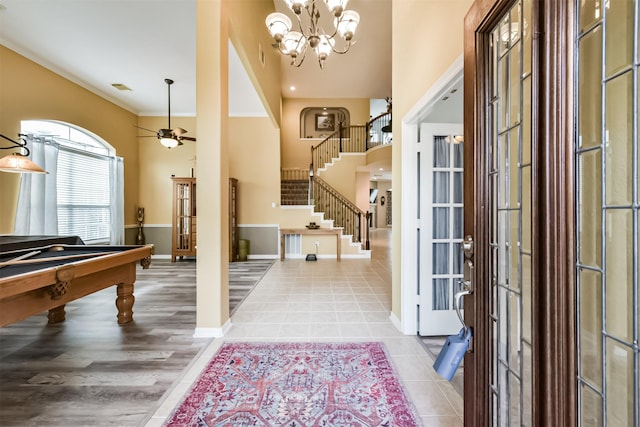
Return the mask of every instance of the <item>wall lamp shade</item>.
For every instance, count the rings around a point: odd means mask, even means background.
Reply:
[[[28,158],[21,154],[17,153],[14,153],[7,155],[0,159],[0,171],[4,172],[17,173],[39,173],[43,174],[47,173],[46,171],[33,162]]]
[[[179,141],[175,138],[167,137],[163,137],[161,138],[160,139],[160,143],[165,147],[171,149],[169,148],[174,148],[179,145]]]
[[[0,158],[0,171],[14,173],[36,173],[45,174],[47,172],[28,158],[30,151],[27,146],[26,135],[19,134],[21,143],[19,142],[0,134],[0,137],[12,143],[13,145],[6,147],[0,147],[0,149],[13,149],[17,148],[25,150],[26,154],[17,153],[13,153]]]
[[[333,23],[335,28],[332,33],[326,34],[323,28],[318,24],[321,15],[316,5],[316,0],[283,0],[289,9],[294,12],[297,23],[296,27],[299,31],[293,31],[293,22],[286,14],[275,12],[268,15],[265,21],[266,27],[276,43],[273,45],[284,55],[290,56],[292,65],[298,67],[303,63],[308,47],[315,51],[320,67],[323,68],[325,62],[331,52],[342,54],[347,53],[353,44],[352,40],[360,20],[359,14],[351,10],[344,10],[349,0],[322,0],[334,18]],[[338,39],[342,39],[342,48],[335,47]],[[301,13],[306,10],[306,14]]]

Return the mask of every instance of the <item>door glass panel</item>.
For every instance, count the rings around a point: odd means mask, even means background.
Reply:
[[[606,396],[615,396],[615,399],[607,399],[607,425],[614,426],[630,426],[634,425],[634,404],[635,400],[634,393],[634,353],[632,348],[622,345],[611,339],[607,339],[606,349],[607,353],[607,377]]]
[[[580,409],[580,414],[581,424],[585,426],[600,426],[604,425],[602,408],[603,404],[601,396],[589,387],[583,384],[579,390],[581,396]]]
[[[449,167],[450,156],[449,143],[446,142],[446,138],[442,137],[434,137],[434,167],[439,168],[445,168]]]
[[[531,163],[531,89],[531,77],[529,76],[523,80],[523,110],[521,124],[522,122],[522,162],[523,166]]]
[[[601,145],[601,124],[602,108],[601,104],[602,88],[602,33],[601,28],[598,27],[578,41],[580,53],[578,76],[579,82],[578,105],[579,139],[578,143],[582,149]]]
[[[610,76],[630,66],[633,59],[634,4],[633,1],[626,0],[624,1],[606,1],[606,8],[606,75]]]
[[[463,172],[453,172],[453,181],[454,185],[453,192],[454,190],[453,197],[453,203],[463,203]],[[458,145],[460,144],[455,144]]]
[[[432,270],[433,274],[449,274],[449,243],[433,243],[433,265]]]
[[[532,20],[531,19],[531,0],[524,0],[522,8],[522,41],[523,45],[522,47],[523,51],[522,60],[523,68],[522,72],[524,76],[531,73],[532,44],[531,27]],[[527,117],[526,110],[523,119]]]
[[[434,172],[433,175],[434,182],[433,185],[433,203],[449,203],[449,194],[450,190],[449,183],[449,172]]]
[[[456,168],[463,168],[463,144],[461,143],[454,143],[452,149],[453,147],[453,166]]]
[[[583,425],[608,426],[640,425],[640,414],[637,403],[640,399],[640,362],[638,312],[639,205],[638,184],[639,160],[637,109],[640,93],[638,86],[639,64],[632,61],[634,45],[638,45],[639,21],[637,1],[591,1],[575,0],[580,19],[577,49],[575,59],[578,68],[575,89],[578,102],[576,106],[579,135],[576,144],[577,175],[576,194],[577,265],[578,329],[578,389],[579,419]],[[600,64],[605,59],[604,73]],[[599,109],[604,106],[604,115]]]
[[[486,148],[494,162],[496,179],[491,175],[487,177],[492,184],[489,199],[489,218],[497,218],[497,224],[491,226],[489,240],[495,243],[487,277],[495,278],[497,291],[491,296],[498,299],[492,311],[496,319],[492,340],[497,343],[494,356],[501,362],[493,360],[490,366],[497,396],[496,407],[492,419],[495,425],[526,425],[524,419],[531,420],[531,306],[532,283],[531,278],[531,185],[531,76],[528,71],[531,67],[531,47],[530,22],[532,1],[516,1],[499,22],[500,36],[495,41],[491,55],[495,62],[490,68],[493,73],[491,80],[495,84],[490,92],[494,94],[498,112],[491,118],[491,126],[497,133],[490,135]],[[529,341],[528,358],[522,359],[525,333]],[[525,53],[529,56],[525,61],[522,57]],[[523,316],[526,308],[526,326]],[[522,378],[529,382],[523,385]]]
[[[580,32],[584,32],[587,28],[592,26],[601,19],[601,7],[604,0],[581,0],[580,6],[579,21]]]
[[[583,265],[597,267],[602,267],[602,192],[601,185],[602,179],[601,172],[602,168],[601,151],[597,149],[578,154],[577,170],[578,188],[578,223],[577,232],[580,243],[578,250],[578,262]]]
[[[631,180],[633,160],[632,143],[633,115],[633,76],[630,71],[607,82],[605,91],[606,101],[605,119],[606,123],[605,143],[607,156],[605,168],[607,176],[606,199],[607,205],[630,205],[632,201],[632,180]]]
[[[449,237],[449,209],[445,207],[434,207],[433,212],[433,239],[445,239]]]
[[[449,279],[444,279],[440,278],[438,279],[433,279],[432,284],[433,287],[432,292],[433,297],[432,300],[432,310],[449,310]]]
[[[511,213],[510,223],[511,225],[509,238],[507,255],[509,260],[509,279],[508,286],[513,290],[519,291],[520,287],[520,279],[519,275],[521,262],[520,255],[519,237],[520,213],[516,210]]]
[[[629,286],[633,281],[633,233],[628,232],[633,230],[633,221],[630,209],[608,209],[606,213],[607,234],[606,245],[606,267],[605,271],[606,277],[606,325],[608,333],[627,342],[633,342],[633,286]]]
[[[522,338],[528,342],[532,342],[532,322],[531,281],[532,283],[531,274],[531,256],[523,254],[522,257],[522,332]]]
[[[497,190],[499,194],[492,196],[497,197],[499,208],[508,208],[509,204],[508,197],[508,185],[507,164],[508,148],[507,133],[498,137],[497,145],[498,155],[498,163],[497,167],[498,179],[499,181]]]
[[[509,114],[509,125],[512,126],[516,125],[520,122],[521,110],[521,80],[520,78],[521,74],[520,51],[521,44],[520,41],[515,41],[509,54],[509,70],[510,74],[509,79],[509,103],[510,107]]]
[[[509,134],[509,151],[508,155],[509,159],[508,163],[509,171],[509,177],[508,181],[509,185],[509,202],[508,206],[515,208],[519,207],[520,197],[519,198],[520,184],[520,172],[519,165],[520,167],[519,149],[521,142],[519,135],[519,128],[517,127],[511,130]]]
[[[602,391],[602,366],[603,360],[601,332],[603,327],[602,322],[602,277],[601,273],[593,270],[584,269],[579,271],[578,275],[580,299],[579,314],[579,351],[580,355],[579,362],[579,367],[582,377],[593,387],[598,391]]]
[[[531,210],[531,165],[522,168],[522,180],[521,189],[522,193],[521,198],[521,239],[520,243],[522,252],[531,253],[531,229],[532,225]]]

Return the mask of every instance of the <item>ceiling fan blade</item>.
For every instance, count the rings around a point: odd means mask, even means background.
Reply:
[[[145,128],[135,125],[132,126],[143,130],[144,130],[155,133],[157,133],[157,131],[153,130],[152,130]]]
[[[196,141],[196,138],[192,137],[191,137],[182,136],[178,139],[181,140]]]
[[[158,136],[156,135],[138,135],[138,138],[158,138]]]
[[[178,136],[179,137],[184,134],[188,131],[182,128],[174,128],[172,131],[174,135]]]

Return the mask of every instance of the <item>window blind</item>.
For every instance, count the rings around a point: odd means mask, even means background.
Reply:
[[[57,178],[58,208],[58,232],[63,235],[78,235],[87,243],[95,243],[109,240],[110,234],[110,190],[109,158],[66,148],[61,146],[59,152]]]

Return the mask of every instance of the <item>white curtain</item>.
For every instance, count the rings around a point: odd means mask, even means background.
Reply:
[[[57,144],[38,138],[27,137],[27,143],[31,152],[30,159],[47,171],[47,174],[23,173],[21,177],[14,231],[15,235],[58,235],[57,202],[57,162],[59,149]]]
[[[111,220],[110,239],[110,244],[115,245],[123,245],[125,241],[124,218],[124,175],[123,158],[119,157],[112,157],[110,160],[110,179],[111,183],[110,188],[110,216]]]

